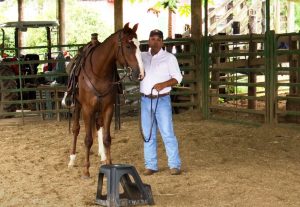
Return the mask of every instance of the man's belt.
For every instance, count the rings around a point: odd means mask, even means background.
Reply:
[[[165,96],[170,95],[169,91],[168,93],[161,94],[155,95],[150,95],[152,94],[147,95],[142,93],[141,94],[142,97],[146,97],[151,99],[155,99],[160,97],[164,97]]]

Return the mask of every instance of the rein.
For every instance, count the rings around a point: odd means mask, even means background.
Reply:
[[[84,79],[88,87],[93,90],[93,92],[97,98],[101,98],[104,97],[109,94],[115,84],[110,84],[110,86],[104,93],[100,93],[91,81],[87,73],[86,74],[86,69],[85,71],[84,66],[82,69],[84,73],[85,74],[83,75],[87,77]]]
[[[142,126],[141,121],[141,117],[140,118],[140,122],[139,122],[140,127],[140,131],[143,139],[145,143],[149,142],[152,136],[152,130],[155,122],[155,118],[154,115],[156,114],[159,98],[159,91],[158,91],[156,103],[154,111],[152,107],[153,103],[153,99],[151,97],[151,102],[150,106],[151,110],[151,124],[149,136],[148,138],[145,137]],[[153,92],[154,88],[152,88],[151,91],[151,95],[153,95]],[[140,109],[140,115],[141,115],[141,107]]]

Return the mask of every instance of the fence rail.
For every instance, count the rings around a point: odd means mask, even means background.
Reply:
[[[6,62],[1,62],[1,67],[10,67],[15,66],[17,70],[16,74],[4,75],[0,75],[0,83],[4,83],[8,81],[15,82],[14,87],[0,87],[0,93],[4,96],[11,96],[12,99],[1,98],[0,117],[14,117],[41,116],[42,119],[51,118],[57,118],[58,121],[63,117],[67,117],[69,110],[61,106],[61,100],[66,89],[66,85],[68,76],[65,71],[65,66],[70,60],[56,58],[48,60],[25,60]],[[175,50],[178,61],[184,78],[181,84],[171,93],[174,106],[174,109],[184,110],[191,109],[198,105],[194,97],[198,95],[195,91],[191,90],[192,87],[196,87],[197,83],[195,76],[197,69],[194,60],[196,55],[192,40],[188,39],[175,39],[177,40],[165,42],[165,49],[171,52]],[[130,111],[139,111],[139,85],[130,81],[125,79],[124,86],[126,91],[125,95],[120,97],[121,101],[120,108],[120,113],[127,113]],[[31,67],[34,66],[48,65],[53,64],[53,71],[46,71],[36,74],[27,74],[21,73],[25,66]],[[147,51],[147,41],[142,41],[141,47],[143,51]],[[21,49],[31,49],[29,50],[39,49],[45,47],[27,47]],[[60,46],[52,46],[58,48],[68,48],[68,45],[62,45]],[[124,69],[121,68],[118,70],[121,76]],[[62,65],[64,68],[57,68]],[[77,49],[80,45],[76,45]]]
[[[277,34],[271,32],[264,35],[217,35],[201,38],[202,46],[190,39],[178,39],[166,41],[164,49],[174,53],[177,58],[184,78],[181,84],[173,88],[171,95],[174,112],[179,113],[186,110],[201,109],[204,118],[220,119],[240,122],[265,123],[300,123],[299,113],[300,109],[300,39],[299,33]],[[16,83],[5,88],[0,84],[1,96],[0,117],[12,117],[41,116],[42,119],[51,118],[59,118],[68,116],[68,110],[61,107],[60,102],[66,87],[66,73],[60,69],[40,74],[20,74],[21,68],[30,65],[52,64],[56,66],[67,63],[66,60],[53,59],[51,60],[39,60],[8,62],[2,62],[0,67],[11,67],[17,64],[18,74],[3,74],[0,70],[0,83],[11,81]],[[120,97],[119,114],[137,114],[139,110],[139,85],[124,79],[125,95]],[[146,41],[141,41],[141,51],[148,51],[148,46]],[[4,99],[4,96],[12,96],[11,100]],[[120,68],[118,73],[122,74],[123,70]],[[45,80],[42,83],[35,80]],[[55,79],[58,83],[52,85]],[[283,41],[285,48],[281,47]]]

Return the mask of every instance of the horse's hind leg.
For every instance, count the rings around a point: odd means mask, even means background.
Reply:
[[[79,134],[80,130],[80,126],[79,121],[80,117],[81,105],[79,103],[75,103],[75,107],[73,115],[74,115],[72,130],[73,135],[73,139],[72,146],[70,152],[70,160],[68,166],[71,167],[75,165],[76,153],[76,148],[77,138]]]
[[[93,111],[91,111],[91,109],[84,108],[83,107],[84,111],[83,115],[86,132],[85,143],[86,152],[85,157],[85,166],[83,172],[83,178],[89,178],[90,176],[89,170],[90,164],[89,156],[90,154],[90,150],[92,146],[93,142],[93,130],[95,126],[95,116],[93,116]]]

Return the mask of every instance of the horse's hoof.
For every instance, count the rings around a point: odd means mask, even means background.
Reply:
[[[88,175],[82,175],[81,178],[85,180],[90,179],[92,178]]]
[[[74,161],[70,161],[68,164],[68,168],[71,168],[75,166],[75,162]]]
[[[73,165],[68,165],[68,168],[71,168],[69,169],[73,168],[78,167],[78,165],[72,164]]]
[[[111,161],[105,160],[101,160],[100,163],[102,165],[111,165],[113,163]]]

